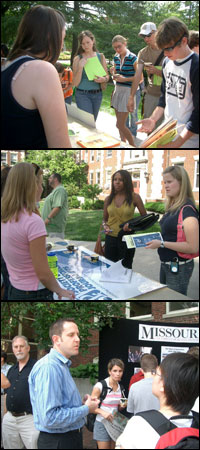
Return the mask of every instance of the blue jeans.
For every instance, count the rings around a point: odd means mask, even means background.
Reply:
[[[171,289],[181,293],[181,294],[186,295],[187,295],[187,291],[190,279],[192,275],[194,267],[194,260],[193,260],[189,262],[188,263],[179,265],[179,269],[178,273],[172,273],[170,269],[170,265],[161,263],[160,276],[160,282],[161,284],[165,284]]]
[[[8,291],[8,300],[53,300],[53,292],[52,292],[45,288],[37,291],[25,291],[19,290],[10,285]]]
[[[100,91],[96,93],[90,93],[90,91],[83,91],[76,89],[75,100],[76,98],[76,103],[79,109],[80,109],[94,115],[94,117],[95,121],[96,121],[100,108],[102,101],[102,91]]]

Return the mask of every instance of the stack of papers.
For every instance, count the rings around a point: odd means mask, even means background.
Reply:
[[[132,269],[128,269],[123,266],[122,264],[122,260],[120,260],[108,268],[103,271],[99,281],[103,282],[124,283],[130,283],[132,275]]]

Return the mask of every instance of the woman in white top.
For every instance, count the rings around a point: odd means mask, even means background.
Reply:
[[[119,384],[123,375],[124,369],[124,363],[119,359],[114,358],[108,362],[108,369],[109,377],[105,379],[108,387],[108,392],[105,398],[102,402],[99,408],[94,411],[97,415],[94,427],[94,433],[93,437],[97,442],[99,449],[115,449],[115,442],[111,438],[108,433],[103,423],[102,424],[103,419],[112,422],[113,418],[113,413],[118,410],[120,404],[120,400],[123,395]],[[102,392],[103,387],[100,381],[94,387],[91,396],[99,398]],[[123,408],[122,406],[119,408]]]
[[[192,355],[181,353],[173,353],[166,357],[154,373],[154,380],[152,389],[153,393],[160,401],[160,413],[168,419],[173,418],[172,423],[178,427],[191,427],[193,420],[189,418],[177,419],[173,417],[182,415],[187,416],[192,414],[191,410],[198,395],[199,391],[199,360]],[[115,448],[120,449],[154,449],[159,441],[160,437],[159,433],[142,417],[138,416],[131,417],[124,431],[118,439]]]

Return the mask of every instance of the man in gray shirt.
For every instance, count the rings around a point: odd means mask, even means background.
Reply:
[[[135,415],[140,412],[144,411],[153,410],[151,409],[160,410],[160,405],[159,400],[153,395],[152,390],[153,378],[152,371],[156,371],[158,365],[158,361],[155,355],[144,354],[141,359],[141,370],[144,374],[144,379],[132,385],[129,392],[128,401],[127,411]]]

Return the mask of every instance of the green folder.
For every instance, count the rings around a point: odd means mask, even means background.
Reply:
[[[97,56],[95,57],[89,58],[85,66],[84,67],[86,73],[89,80],[92,81],[97,77],[101,77],[106,76],[106,72],[100,62]]]

